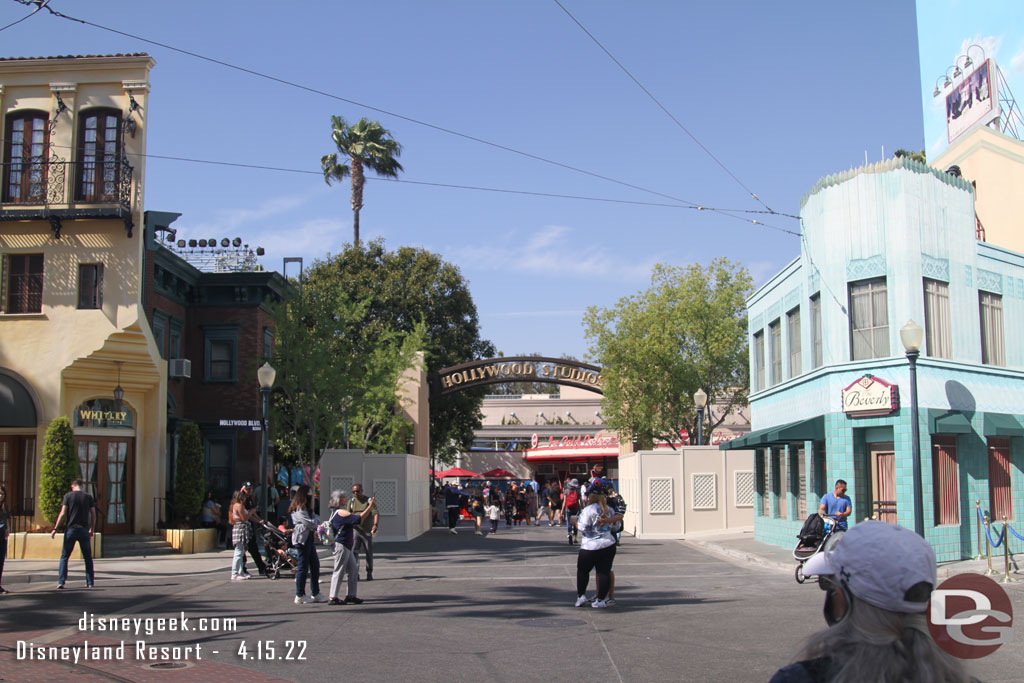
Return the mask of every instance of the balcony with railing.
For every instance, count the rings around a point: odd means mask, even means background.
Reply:
[[[133,222],[131,209],[134,168],[122,157],[110,157],[74,162],[62,160],[54,154],[46,161],[41,157],[7,160],[0,165],[0,176],[3,184],[0,205],[0,221],[48,220],[55,237],[59,239],[63,221],[83,219],[118,219],[123,220],[128,238],[132,236]]]

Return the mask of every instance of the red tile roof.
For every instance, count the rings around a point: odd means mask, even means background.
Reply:
[[[83,55],[65,55],[51,56],[29,57],[0,57],[0,61],[19,61],[24,60],[47,59],[55,60],[64,59],[102,58],[119,57],[146,57],[151,56],[147,53],[142,52],[138,53],[97,54]]]

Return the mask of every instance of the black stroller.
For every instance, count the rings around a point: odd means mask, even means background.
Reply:
[[[838,525],[833,517],[822,517],[815,513],[807,517],[798,536],[799,541],[793,552],[793,556],[798,562],[795,572],[795,580],[801,584],[806,580],[803,571],[804,563],[812,557],[825,549]]]
[[[264,521],[261,531],[264,543],[268,578],[273,579],[281,578],[282,572],[294,572],[298,565],[298,552],[291,542],[291,532],[284,532]]]

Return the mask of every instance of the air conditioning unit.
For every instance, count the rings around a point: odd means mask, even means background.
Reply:
[[[188,359],[171,359],[167,362],[169,363],[169,376],[172,378],[191,378],[191,361]]]

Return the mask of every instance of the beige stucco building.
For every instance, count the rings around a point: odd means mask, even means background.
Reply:
[[[155,62],[146,54],[102,56],[0,59],[0,113],[4,132],[0,248],[0,472],[14,513],[27,528],[45,524],[36,501],[45,432],[50,421],[62,415],[72,421],[81,474],[98,501],[101,519],[97,529],[106,533],[128,533],[152,530],[154,500],[164,495],[167,371],[142,310],[143,241],[142,236],[149,73]],[[115,400],[117,386],[124,396]]]

